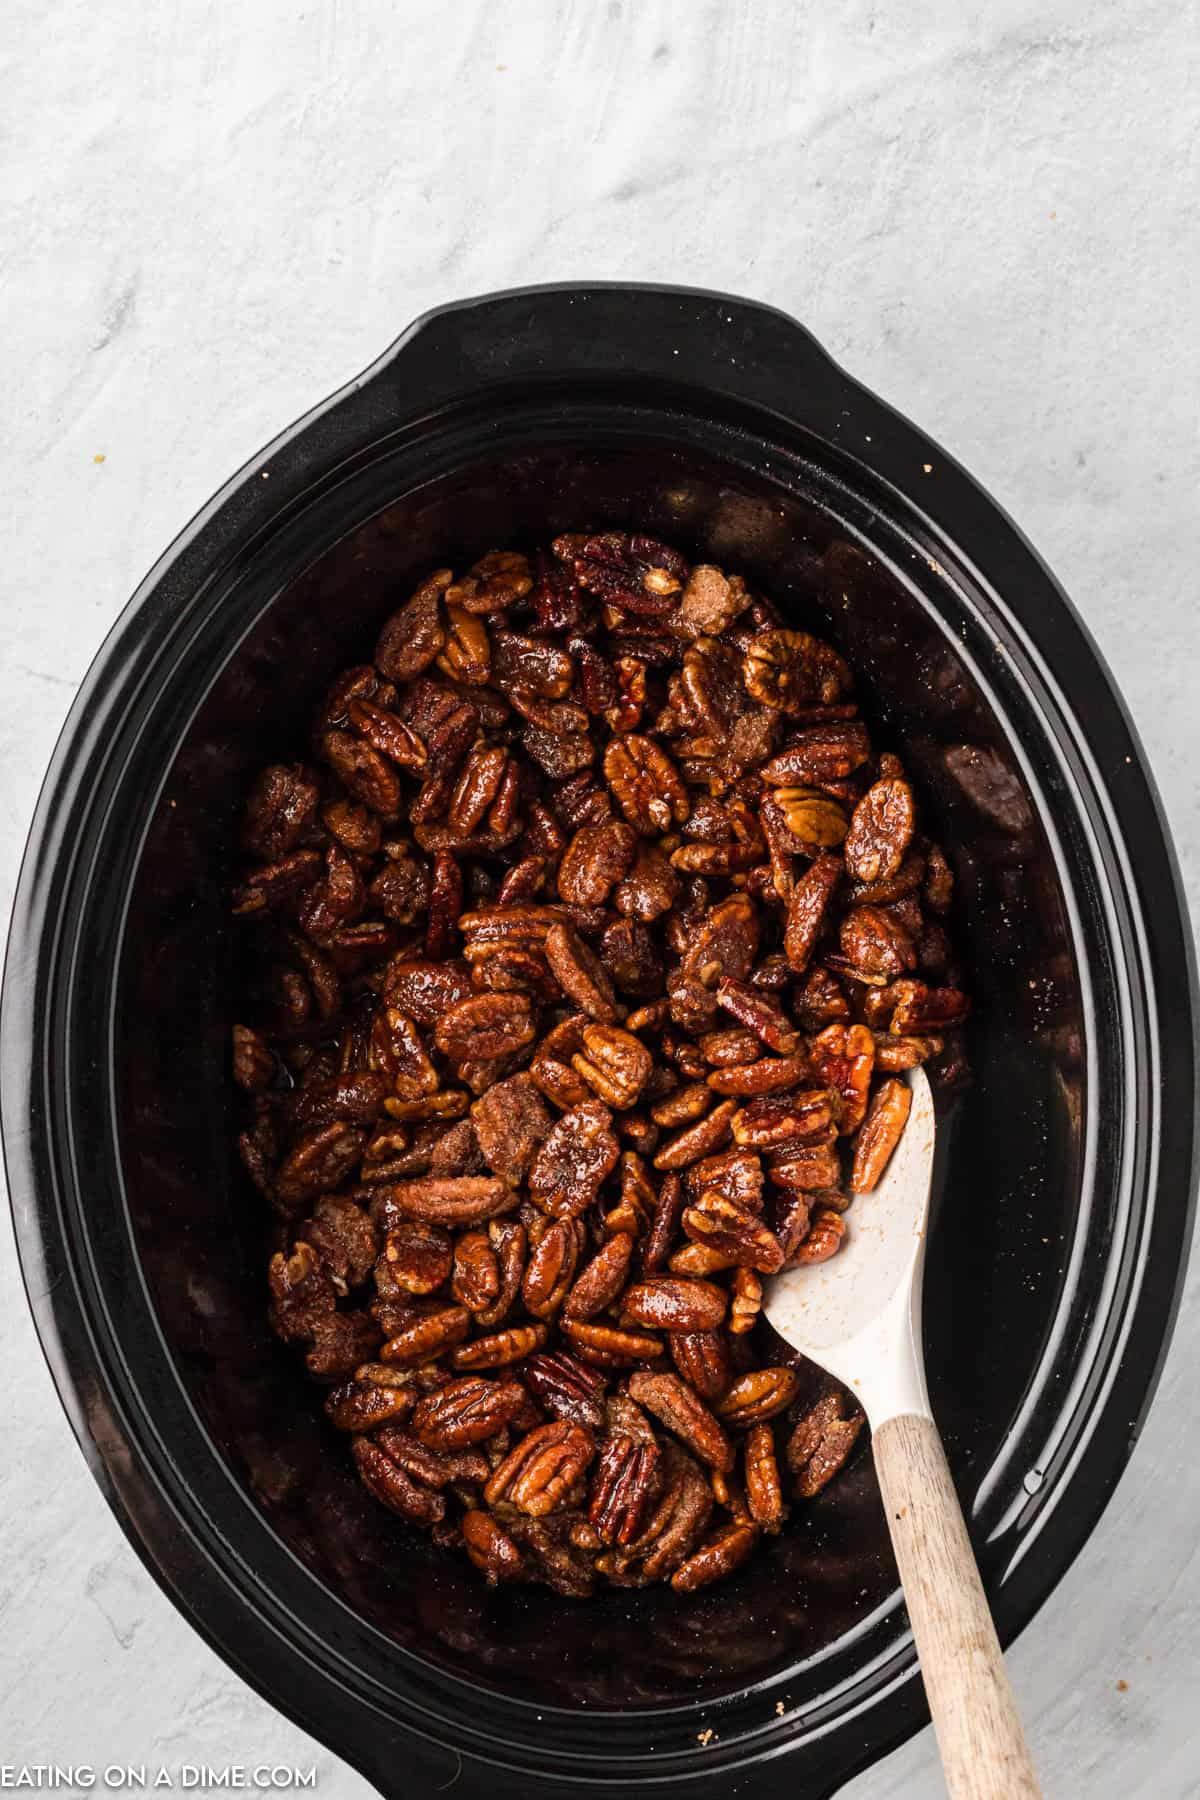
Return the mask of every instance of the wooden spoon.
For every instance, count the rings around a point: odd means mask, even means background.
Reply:
[[[954,1800],[1037,1800],[1040,1792],[993,1622],[927,1394],[922,1348],[921,1299],[927,1217],[935,1141],[935,1119],[929,1084],[920,1068],[911,1073],[912,1103],[908,1125],[876,1190],[858,1198],[850,1214],[850,1242],[828,1263],[786,1271],[771,1282],[764,1311],[779,1335],[850,1388],[863,1406],[871,1427],[875,1465],[949,1792]]]

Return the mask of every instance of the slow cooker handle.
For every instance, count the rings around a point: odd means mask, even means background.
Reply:
[[[357,384],[388,388],[397,413],[421,417],[467,395],[516,383],[561,382],[563,368],[571,369],[571,382],[662,383],[702,389],[766,409],[835,439],[851,421],[860,388],[832,361],[809,331],[784,313],[749,300],[713,292],[646,285],[598,283],[588,287],[547,286],[504,292],[435,309],[419,318]]]

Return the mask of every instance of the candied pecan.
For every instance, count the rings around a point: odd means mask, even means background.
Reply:
[[[827,1144],[820,1144],[810,1147],[790,1146],[771,1154],[766,1171],[768,1178],[776,1185],[791,1193],[800,1192],[808,1193],[836,1186],[841,1177],[841,1169],[836,1150]]]
[[[627,1546],[639,1536],[662,1481],[662,1454],[656,1443],[648,1442],[617,1432],[605,1437],[593,1477],[588,1506],[588,1519],[604,1543]]]
[[[713,1103],[712,1093],[704,1082],[694,1082],[676,1089],[650,1110],[655,1124],[666,1127],[693,1123],[707,1112]]]
[[[323,1192],[337,1189],[357,1169],[366,1141],[366,1132],[343,1120],[336,1120],[330,1124],[305,1132],[279,1168],[275,1188],[280,1204],[286,1208],[295,1208]]]
[[[331,836],[346,850],[356,856],[371,857],[379,850],[382,837],[382,822],[378,815],[359,803],[339,797],[323,807],[321,814],[322,823]]]
[[[693,1459],[675,1444],[662,1445],[662,1490],[640,1535],[624,1548],[617,1547],[597,1560],[597,1568],[617,1585],[640,1586],[666,1578],[682,1563],[706,1531],[713,1509],[712,1489]]]
[[[569,1598],[587,1598],[595,1588],[591,1557],[578,1549],[574,1540],[581,1522],[572,1511],[564,1515],[533,1518],[514,1513],[506,1522],[509,1532],[532,1565],[534,1579],[541,1581],[557,1593]]]
[[[585,1427],[559,1420],[536,1428],[521,1439],[491,1476],[483,1491],[489,1506],[502,1501],[535,1518],[543,1517],[569,1501],[595,1455],[595,1444],[591,1432]]]
[[[451,1359],[456,1369],[468,1369],[502,1367],[518,1361],[544,1345],[548,1336],[548,1327],[540,1323],[510,1328],[477,1338],[454,1351]]]
[[[461,769],[450,797],[448,819],[455,831],[467,835],[477,830],[498,798],[510,761],[508,753],[503,747],[480,747],[470,751]]]
[[[414,1021],[399,1008],[385,1005],[375,1015],[368,1044],[368,1057],[371,1067],[391,1077],[395,1095],[402,1100],[416,1100],[437,1093],[440,1079],[427,1053]]]
[[[309,832],[315,819],[319,797],[317,782],[311,771],[301,764],[286,765],[275,764],[264,769],[252,788],[247,800],[242,830],[242,844],[247,851],[270,863],[276,862],[293,850]]]
[[[902,1135],[911,1109],[911,1090],[905,1082],[891,1077],[881,1083],[873,1097],[855,1143],[850,1180],[851,1190],[856,1193],[869,1193],[877,1186]]]
[[[612,1116],[607,1107],[591,1099],[570,1109],[559,1118],[538,1150],[529,1175],[529,1191],[537,1206],[553,1216],[579,1217],[596,1198],[602,1184],[617,1164],[619,1149],[611,1128]]]
[[[618,1017],[612,981],[600,960],[571,925],[559,922],[550,927],[545,940],[545,956],[551,972],[566,996],[593,1020],[609,1024]]]
[[[582,906],[602,906],[613,887],[625,876],[632,862],[637,839],[632,826],[612,819],[607,819],[595,824],[585,824],[578,829],[564,853],[559,869],[557,884],[561,898],[571,904]]]
[[[899,1074],[921,1065],[940,1054],[944,1047],[944,1040],[939,1036],[908,1036],[894,1037],[889,1034],[875,1032],[874,1037],[876,1071],[885,1074]]]
[[[723,635],[750,603],[750,597],[740,576],[727,577],[719,568],[701,563],[693,568],[678,604],[667,620],[668,629],[686,641],[706,636],[718,639]]]
[[[411,1479],[401,1466],[366,1436],[355,1438],[351,1448],[360,1479],[374,1497],[412,1523],[430,1524],[445,1517],[445,1501],[442,1495]]]
[[[563,1310],[565,1318],[588,1320],[612,1304],[620,1294],[626,1283],[634,1246],[634,1238],[628,1232],[618,1231],[612,1233],[576,1279],[567,1296]]]
[[[815,785],[848,777],[869,759],[871,748],[868,733],[861,721],[848,720],[804,726],[793,733],[786,747],[759,771],[763,782],[781,785]]]
[[[325,1413],[338,1430],[354,1433],[367,1433],[382,1425],[399,1421],[407,1415],[417,1398],[416,1391],[409,1387],[393,1387],[357,1377],[331,1390],[325,1402]]]
[[[795,884],[789,902],[784,941],[787,958],[793,969],[800,973],[806,969],[822,927],[830,901],[840,879],[842,865],[838,858],[828,854],[820,854]]]
[[[518,1195],[498,1178],[479,1176],[447,1177],[433,1175],[390,1184],[382,1190],[382,1203],[388,1213],[398,1219],[412,1219],[452,1226],[474,1225],[511,1209],[517,1204]]]
[[[491,1221],[487,1227],[489,1242],[498,1264],[500,1282],[497,1294],[484,1305],[472,1309],[479,1325],[490,1328],[501,1323],[511,1310],[520,1291],[526,1261],[527,1237],[525,1227],[519,1220],[500,1218]]]
[[[420,674],[434,661],[445,641],[445,632],[441,620],[439,599],[451,583],[451,570],[443,569],[432,574],[384,625],[376,648],[375,663],[379,670],[393,681],[406,681]]]
[[[629,918],[616,919],[605,929],[600,946],[602,961],[618,990],[634,998],[649,998],[659,993],[662,983],[662,963],[649,930],[642,922]]]
[[[718,1003],[744,1026],[755,1033],[769,1049],[785,1054],[795,1052],[799,1041],[797,1031],[785,1014],[778,1000],[768,992],[761,992],[746,982],[725,976],[716,989]]]
[[[669,911],[678,897],[680,886],[679,877],[659,850],[653,845],[643,841],[639,846],[632,867],[613,893],[613,902],[620,913],[649,924]]]
[[[457,859],[450,851],[442,850],[434,853],[429,887],[425,942],[426,955],[435,962],[451,956],[457,934],[457,921],[463,909],[463,886],[462,873]]]
[[[347,710],[348,722],[370,746],[384,758],[403,767],[422,769],[427,760],[427,751],[422,741],[403,720],[386,708],[364,698],[350,699]]]
[[[235,1024],[232,1029],[232,1068],[235,1081],[247,1092],[261,1092],[273,1084],[277,1070],[277,1061],[265,1040],[259,1033],[246,1026]]]
[[[789,1438],[786,1450],[786,1460],[793,1477],[793,1494],[798,1498],[811,1498],[820,1492],[845,1464],[862,1429],[864,1418],[860,1412],[847,1413],[848,1400],[840,1392],[833,1390],[825,1394],[797,1423]]]
[[[591,1023],[582,1029],[584,1053],[572,1056],[572,1066],[602,1100],[615,1109],[625,1109],[635,1104],[651,1072],[652,1060],[649,1050],[633,1035],[614,1026]]]
[[[817,788],[794,786],[774,789],[771,799],[790,837],[793,851],[815,855],[819,848],[833,848],[842,843],[848,828],[847,814],[837,800]],[[767,807],[764,803],[764,826],[766,822]]]
[[[671,1332],[668,1340],[671,1354],[679,1373],[687,1384],[704,1400],[710,1402],[720,1399],[727,1390],[734,1377],[727,1338],[722,1330],[711,1329],[688,1332]]]
[[[930,988],[918,981],[900,980],[893,984],[890,992],[895,1004],[891,1015],[890,1030],[893,1035],[922,1035],[926,1033],[940,1033],[962,1025],[969,1014],[970,1004],[967,996],[954,987]]]
[[[705,987],[715,987],[722,978],[743,980],[750,972],[760,942],[760,925],[754,902],[746,894],[735,894],[710,909],[701,920],[698,928],[685,943],[683,966],[686,973]]]
[[[453,1242],[448,1232],[439,1226],[416,1221],[398,1223],[388,1234],[384,1253],[392,1280],[407,1292],[420,1295],[432,1293],[449,1279],[453,1262]]]
[[[663,1349],[661,1340],[649,1333],[607,1326],[602,1324],[564,1318],[562,1328],[576,1353],[585,1361],[599,1368],[612,1369],[661,1360]]]
[[[491,671],[491,645],[486,625],[482,619],[462,605],[451,603],[447,593],[445,612],[447,623],[446,641],[436,660],[438,668],[451,678],[471,686],[487,684]]]
[[[233,912],[239,916],[252,916],[280,905],[313,882],[320,869],[320,856],[314,849],[300,849],[292,852],[270,864],[252,871],[243,885],[235,890],[233,896]]]
[[[504,1581],[520,1581],[526,1577],[526,1566],[519,1550],[490,1512],[472,1508],[464,1514],[461,1523],[463,1542],[472,1563],[484,1574],[489,1586],[495,1586]]]
[[[572,568],[577,580],[585,589],[606,602],[634,614],[656,614],[672,611],[687,575],[687,562],[676,552],[647,535],[611,531],[590,536],[564,535],[555,539],[552,546],[557,557]]]
[[[677,1231],[684,1199],[682,1182],[678,1174],[668,1173],[663,1180],[657,1200],[654,1205],[641,1255],[641,1269],[646,1276],[660,1272],[665,1263]]]
[[[706,1077],[709,1088],[724,1096],[749,1098],[794,1088],[810,1074],[808,1055],[802,1051],[788,1056],[762,1058],[753,1062],[716,1069]]]
[[[761,1312],[763,1293],[762,1280],[758,1274],[743,1265],[734,1269],[731,1281],[731,1292],[728,1328],[731,1334],[739,1336],[751,1330],[756,1323]]]
[[[318,1199],[312,1215],[297,1228],[300,1237],[315,1249],[329,1272],[339,1293],[344,1296],[349,1288],[361,1284],[370,1274],[378,1252],[378,1233],[368,1213],[345,1195],[325,1194]]]
[[[605,1376],[566,1350],[534,1354],[524,1362],[522,1373],[525,1382],[537,1401],[557,1418],[596,1429],[604,1426],[606,1415],[604,1402]]]
[[[737,1112],[732,1121],[732,1133],[738,1146],[761,1150],[790,1148],[803,1144],[828,1142],[836,1130],[836,1118],[832,1096],[828,1089],[812,1089],[785,1095],[770,1095],[751,1100]]]
[[[676,1570],[671,1577],[671,1586],[678,1592],[692,1592],[733,1572],[749,1556],[759,1536],[754,1524],[735,1521],[723,1528],[691,1554]]]
[[[687,1236],[718,1251],[737,1265],[769,1274],[778,1272],[784,1260],[783,1248],[761,1218],[714,1190],[708,1190],[683,1212],[682,1225]]]
[[[470,1326],[471,1316],[465,1307],[445,1306],[418,1319],[384,1343],[379,1355],[384,1362],[408,1366],[413,1366],[430,1361],[463,1340]]]
[[[515,691],[545,700],[561,700],[569,693],[574,677],[574,666],[570,657],[565,651],[548,643],[505,630],[497,630],[492,636],[492,648],[495,685],[508,694]]]
[[[395,818],[399,813],[402,791],[400,779],[391,763],[362,739],[346,731],[331,730],[326,732],[321,744],[322,753],[344,786],[355,799],[385,819]]]
[[[794,1255],[793,1262],[797,1265],[814,1264],[828,1260],[839,1251],[846,1232],[846,1226],[836,1211],[825,1206],[815,1211],[809,1233]]]
[[[759,1423],[752,1426],[747,1435],[744,1450],[746,1497],[750,1515],[755,1523],[769,1532],[777,1532],[784,1520],[787,1510],[783,1496],[773,1431],[768,1423]]]
[[[763,1209],[763,1174],[761,1161],[757,1152],[747,1149],[733,1149],[702,1160],[690,1166],[686,1172],[687,1193],[692,1200],[708,1190],[713,1190],[755,1214]]]
[[[417,1024],[426,1029],[434,1027],[446,1011],[470,995],[469,979],[463,965],[416,959],[397,958],[389,966],[385,977],[384,999],[412,1017]]]
[[[472,566],[467,575],[447,588],[445,596],[447,604],[461,606],[471,613],[488,614],[505,610],[530,593],[533,583],[528,557],[519,552],[499,550],[487,553]]]
[[[914,827],[913,791],[904,779],[894,778],[875,782],[855,807],[844,845],[847,871],[856,882],[875,883],[895,875],[900,868],[911,841]]]
[[[734,1461],[733,1447],[717,1418],[689,1387],[674,1374],[638,1372],[629,1377],[629,1391],[632,1398],[657,1418],[706,1464],[726,1473],[732,1469]]]
[[[450,1379],[418,1400],[412,1413],[409,1427],[422,1444],[435,1451],[457,1451],[480,1443],[494,1436],[520,1413],[528,1398],[520,1382],[509,1378],[492,1379],[478,1376],[465,1376]]]
[[[529,1073],[521,1072],[492,1086],[472,1105],[471,1116],[480,1150],[487,1165],[502,1180],[515,1185],[526,1176],[538,1148],[551,1129],[551,1117]]]
[[[487,1230],[478,1228],[464,1233],[453,1246],[451,1287],[455,1300],[473,1313],[477,1313],[491,1304],[499,1295],[501,1282],[499,1261]]]
[[[683,1168],[709,1155],[727,1139],[737,1109],[734,1101],[726,1100],[721,1102],[698,1122],[686,1128],[664,1146],[654,1157],[654,1168],[673,1171]]]
[[[575,1218],[561,1218],[551,1222],[534,1244],[527,1263],[522,1286],[522,1296],[526,1310],[535,1317],[549,1319],[559,1311],[573,1280],[582,1247],[583,1228]]]
[[[775,629],[759,632],[748,644],[743,660],[743,679],[747,692],[762,704],[787,713],[798,713],[815,704],[829,705],[841,701],[850,684],[850,672],[842,658],[830,646],[799,630]]]
[[[325,1125],[336,1119],[344,1119],[356,1124],[374,1124],[378,1119],[391,1086],[386,1076],[368,1073],[337,1076],[328,1080],[312,1079],[296,1093],[291,1111],[293,1124],[300,1128]]]
[[[439,1019],[434,1029],[436,1046],[444,1055],[459,1060],[492,1060],[508,1055],[533,1041],[535,1033],[528,997],[519,993],[483,993],[461,1000]]]
[[[750,1370],[738,1377],[716,1406],[717,1415],[732,1428],[741,1429],[770,1419],[786,1409],[795,1398],[799,1387],[799,1377],[793,1369],[781,1366]]]
[[[671,1331],[703,1331],[715,1329],[725,1318],[727,1298],[722,1289],[707,1281],[655,1276],[626,1288],[622,1303],[624,1313],[641,1325]]]
[[[611,739],[605,753],[603,766],[605,778],[629,825],[642,836],[652,836],[671,830],[673,824],[682,824],[688,818],[690,803],[687,790],[669,756],[653,739],[634,733]]]
[[[813,1073],[840,1097],[841,1107],[838,1129],[841,1134],[848,1135],[856,1130],[865,1116],[869,1090],[875,1062],[875,1039],[865,1026],[834,1024],[822,1029],[810,1046]]]
[[[814,1031],[829,1023],[849,1018],[850,1009],[844,991],[834,975],[824,967],[817,967],[810,972],[802,988],[797,989],[792,1000],[798,1023],[806,1030]]]
[[[843,959],[853,974],[868,980],[881,977],[886,981],[914,967],[916,962],[915,947],[909,934],[881,909],[876,907],[858,906],[848,913],[840,928],[840,942]]]

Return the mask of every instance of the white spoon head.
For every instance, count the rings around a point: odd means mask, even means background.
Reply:
[[[764,1310],[772,1327],[793,1346],[855,1390],[875,1425],[881,1421],[871,1394],[899,1380],[909,1398],[901,1409],[926,1411],[920,1349],[920,1288],[935,1142],[935,1118],[928,1080],[919,1068],[911,1073],[912,1104],[906,1128],[881,1180],[873,1193],[856,1196],[846,1218],[847,1234],[839,1254],[826,1263],[793,1268],[770,1280]],[[906,1372],[898,1364],[916,1364]]]

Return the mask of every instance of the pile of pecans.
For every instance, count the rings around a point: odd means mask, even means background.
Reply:
[[[801,1375],[758,1319],[765,1276],[840,1252],[849,1194],[872,1190],[906,1124],[911,1067],[954,1078],[966,1009],[943,924],[953,884],[944,853],[917,832],[912,790],[895,755],[874,752],[836,649],[783,621],[739,579],[638,534],[560,536],[546,553],[491,552],[460,579],[440,569],[385,623],[372,663],[342,673],[315,721],[311,763],[267,767],[249,796],[235,909],[247,931],[247,1018],[233,1033],[233,1074],[250,1099],[241,1157],[280,1221],[269,1275],[273,1329],[302,1351],[370,1493],[446,1545],[461,1545],[489,1581],[541,1581],[568,1595],[666,1580],[688,1592],[729,1572],[842,1468],[863,1421],[840,1389],[803,1401]]]

